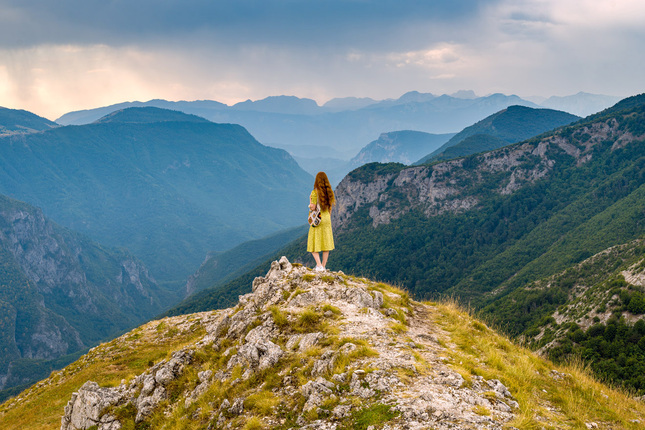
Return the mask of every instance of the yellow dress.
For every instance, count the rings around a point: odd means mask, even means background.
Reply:
[[[321,223],[316,227],[310,227],[308,235],[307,252],[311,252],[330,251],[334,249],[334,244],[332,228],[329,209],[321,212]],[[310,195],[310,203],[317,205],[317,194],[315,190],[313,190]]]

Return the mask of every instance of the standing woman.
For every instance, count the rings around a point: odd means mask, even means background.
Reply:
[[[315,271],[325,271],[328,258],[329,252],[334,249],[334,242],[330,215],[332,208],[335,203],[335,197],[331,186],[327,176],[324,172],[318,172],[315,179],[314,188],[310,195],[310,201],[309,210],[315,210],[316,204],[320,205],[321,213],[321,222],[317,227],[310,226],[308,237],[307,251],[312,253],[316,263]],[[319,254],[322,250],[322,262]]]

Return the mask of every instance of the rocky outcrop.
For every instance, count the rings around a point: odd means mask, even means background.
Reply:
[[[88,381],[69,400],[60,430],[86,429],[95,425],[99,430],[118,430],[128,422],[146,424],[156,417],[173,415],[180,406],[188,409],[204,428],[234,428],[257,413],[260,394],[279,405],[282,411],[293,411],[296,428],[334,429],[365,408],[385,408],[388,412],[387,429],[459,429],[474,428],[501,429],[520,409],[508,387],[498,380],[475,376],[469,383],[446,363],[446,350],[436,338],[440,335],[427,317],[426,305],[411,301],[402,290],[333,272],[317,273],[283,258],[273,262],[267,275],[254,280],[252,293],[241,296],[237,307],[219,312],[201,339],[118,387],[101,387]],[[268,428],[285,425],[285,416],[276,409],[274,414],[265,414],[262,425]]]
[[[510,194],[548,175],[557,163],[572,162],[581,165],[591,160],[595,147],[606,141],[613,141],[612,151],[622,147],[637,138],[621,126],[615,118],[578,127],[570,136],[565,129],[540,139],[534,139],[485,153],[435,164],[402,168],[395,172],[387,169],[365,177],[360,168],[346,176],[336,188],[337,207],[332,213],[332,221],[335,229],[342,231],[348,229],[352,216],[362,208],[366,208],[374,227],[391,222],[412,210],[419,210],[429,217],[448,212],[461,212],[477,207],[479,194],[472,192],[485,184],[486,189],[501,194]]]
[[[135,421],[140,422],[149,416],[160,402],[168,398],[168,385],[182,375],[185,366],[191,362],[193,351],[178,351],[173,354],[170,360],[160,362],[145,373],[135,378],[127,385],[123,383],[115,388],[101,388],[95,382],[87,381],[72,397],[65,408],[65,414],[62,420],[61,430],[86,429],[96,425],[99,430],[119,430],[122,426],[113,412],[117,408],[130,404],[136,409]],[[211,374],[201,374],[202,383],[208,383]]]

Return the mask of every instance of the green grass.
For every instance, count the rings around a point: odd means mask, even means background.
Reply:
[[[396,417],[399,413],[392,410],[391,406],[383,404],[375,404],[369,407],[361,409],[353,413],[351,418],[351,422],[340,428],[358,430],[364,430],[371,426],[376,426],[389,421]]]
[[[313,308],[307,308],[298,315],[296,322],[293,326],[293,328],[296,332],[303,333],[318,331],[321,329],[321,325],[322,315]]]

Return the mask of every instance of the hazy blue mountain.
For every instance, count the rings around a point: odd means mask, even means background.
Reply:
[[[178,298],[159,288],[144,266],[125,251],[106,249],[83,236],[59,226],[45,218],[41,210],[0,194],[0,390],[34,381],[47,375],[51,369],[46,362],[85,349],[125,329],[131,328],[160,312]]]
[[[485,118],[478,122],[464,129],[455,135],[442,146],[419,160],[416,164],[421,164],[442,159],[449,159],[449,153],[439,158],[448,148],[453,147],[468,138],[479,134],[479,138],[471,139],[459,148],[453,149],[450,154],[463,156],[498,148],[506,144],[518,142],[563,125],[569,124],[581,118],[565,112],[548,109],[536,109],[524,106],[513,105]],[[494,139],[483,137],[483,135],[490,136]],[[481,148],[476,142],[481,141]]]
[[[181,101],[176,102],[156,99],[145,102],[126,102],[103,107],[66,113],[56,120],[56,123],[62,125],[85,125],[94,122],[107,115],[113,112],[133,107],[155,107],[163,109],[174,110],[205,117],[212,114],[215,111],[229,109],[228,105],[214,101],[193,101],[189,102]]]
[[[304,170],[314,176],[321,171],[325,171],[332,186],[335,187],[352,168],[350,162],[340,158],[326,157],[302,157],[294,156],[295,159]]]
[[[599,112],[617,103],[622,98],[618,97],[580,92],[574,95],[564,96],[552,96],[538,104],[544,107],[564,111],[583,117]]]
[[[240,124],[262,143],[272,146],[283,148],[306,145],[316,147],[331,147],[342,154],[342,158],[349,160],[368,143],[376,139],[380,134],[397,130],[413,130],[436,134],[451,133],[461,129],[511,105],[538,106],[515,96],[496,94],[475,99],[408,92],[398,99],[370,103],[359,109],[354,105],[350,110],[334,111],[317,105],[311,100],[285,96],[269,98],[253,102],[249,101],[231,107],[215,102],[168,102],[157,100],[143,103],[135,102],[87,111],[67,113],[56,121],[62,125],[90,123],[113,111],[129,106],[152,106],[176,110],[201,116],[214,122]],[[319,157],[329,157],[326,153]]]
[[[408,130],[385,133],[381,134],[379,138],[366,146],[354,157],[349,161],[344,160],[334,151],[329,148],[319,148],[307,146],[292,149],[297,154],[293,156],[304,170],[313,175],[320,171],[325,171],[333,186],[337,185],[349,171],[357,167],[370,162],[398,162],[410,164],[420,157],[437,148],[451,138],[455,134],[433,134]],[[325,156],[327,154],[337,156]]]
[[[306,218],[306,204],[313,180],[285,151],[260,145],[241,125],[217,124],[181,113],[145,108],[125,109],[92,125],[61,127],[40,133],[0,138],[0,192],[37,205],[56,222],[85,234],[106,245],[126,247],[145,262],[159,280],[181,280],[195,271],[208,251],[228,249],[242,242],[262,237],[274,232],[303,223]]]
[[[2,107],[0,107],[0,136],[5,135],[27,133],[38,131],[48,130],[59,126],[58,124],[47,119],[36,115],[30,112],[23,110],[10,109]]]
[[[342,98],[334,98],[326,102],[323,106],[326,110],[334,112],[342,111],[347,110],[355,110],[377,103],[377,101],[371,98],[344,97]]]
[[[178,111],[154,107],[140,107],[138,108],[130,108],[114,111],[99,119],[94,123],[147,123],[170,122],[187,122],[206,123],[211,122],[204,118],[196,115],[188,114]]]
[[[456,92],[451,94],[449,94],[453,97],[458,98],[473,99],[477,98],[477,96],[474,91],[470,90],[460,90]]]
[[[433,134],[422,132],[408,130],[385,133],[381,134],[378,139],[365,146],[355,157],[350,160],[351,169],[372,162],[380,162],[384,163],[393,162],[397,162],[405,164],[411,164],[424,155],[434,151],[451,138],[455,134]]]
[[[379,108],[395,106],[408,104],[413,103],[422,103],[431,102],[439,97],[435,95],[430,93],[421,93],[417,91],[411,91],[404,94],[397,99],[388,99],[380,101],[377,103],[370,105],[370,107],[375,108]],[[445,95],[446,98],[452,98],[452,96]]]
[[[305,98],[300,98],[293,96],[273,96],[257,101],[246,100],[248,101],[237,103],[230,108],[236,110],[254,111],[261,112],[282,114],[295,115],[309,115],[322,113],[323,111],[314,100]]]

